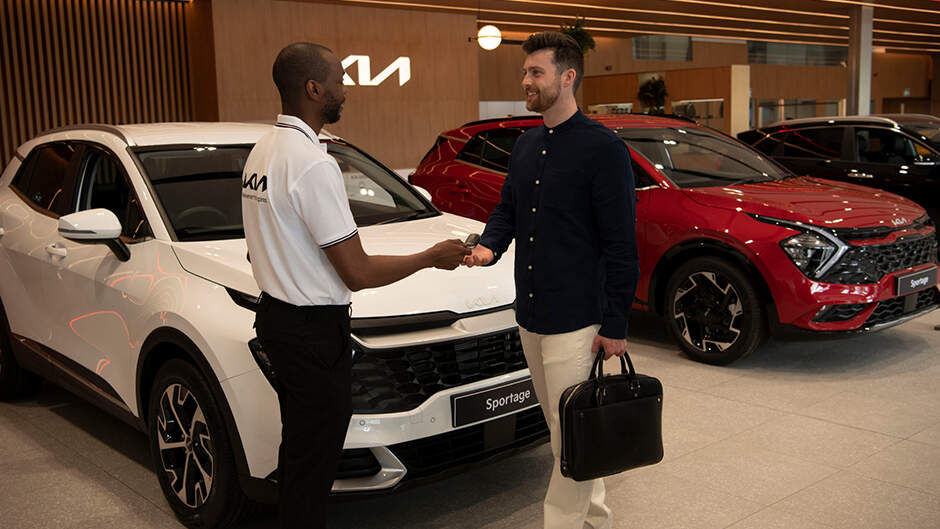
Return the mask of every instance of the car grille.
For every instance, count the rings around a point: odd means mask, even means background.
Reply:
[[[407,347],[388,349],[367,349],[356,346],[353,368],[352,400],[355,413],[386,413],[412,410],[436,392],[523,369],[526,365],[518,330],[514,329],[496,333],[464,339]]]
[[[500,450],[523,446],[547,436],[549,432],[540,407],[536,406],[526,410],[484,423],[456,430],[435,436],[390,446],[389,448],[407,468],[409,476],[416,477],[435,473],[450,467],[464,464],[484,458]]]
[[[937,262],[937,241],[932,233],[926,236],[902,239],[889,244],[866,246],[856,246],[847,251],[842,257],[820,280],[825,282],[841,284],[861,284],[876,283],[889,273],[928,263]]]
[[[866,321],[865,326],[872,326],[885,323],[889,323],[909,314],[940,304],[940,291],[935,287],[933,287],[922,291],[891,299],[880,302],[876,308]]]

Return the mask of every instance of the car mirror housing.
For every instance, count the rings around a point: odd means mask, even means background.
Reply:
[[[120,238],[122,231],[122,226],[114,213],[104,208],[100,208],[76,212],[59,218],[58,231],[61,236],[68,239],[85,242],[103,242],[112,250],[119,260],[124,261],[129,260],[130,254],[128,247]]]
[[[101,241],[119,238],[123,228],[114,213],[106,209],[101,208],[77,212],[59,218],[58,231],[63,237],[74,240],[91,241]]]

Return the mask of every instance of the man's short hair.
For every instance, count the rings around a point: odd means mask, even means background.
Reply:
[[[582,49],[575,39],[563,33],[552,31],[531,34],[522,44],[523,51],[528,55],[542,49],[553,49],[554,55],[553,62],[556,66],[556,70],[560,73],[570,68],[575,70],[576,76],[573,86],[573,91],[576,92],[580,84],[584,70],[584,57]]]
[[[330,73],[330,64],[325,57],[326,53],[333,53],[330,49],[317,44],[306,42],[296,42],[285,47],[280,51],[273,65],[272,75],[283,102],[294,103],[303,93],[307,80],[314,80],[321,83],[325,82]]]

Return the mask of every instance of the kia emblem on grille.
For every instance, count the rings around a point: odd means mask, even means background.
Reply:
[[[909,224],[910,220],[904,217],[899,217],[901,218],[896,218],[892,220],[892,222],[895,226],[899,226]]]
[[[498,302],[497,296],[486,297],[482,296],[475,298],[468,298],[465,302],[468,309],[478,308],[487,306]]]

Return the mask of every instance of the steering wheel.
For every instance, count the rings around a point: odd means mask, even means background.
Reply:
[[[217,224],[228,224],[228,218],[226,214],[217,208],[211,206],[201,205],[197,205],[186,209],[179,213],[175,218],[176,225],[187,226],[191,224],[184,221],[185,218],[200,215],[214,216],[222,221]]]

